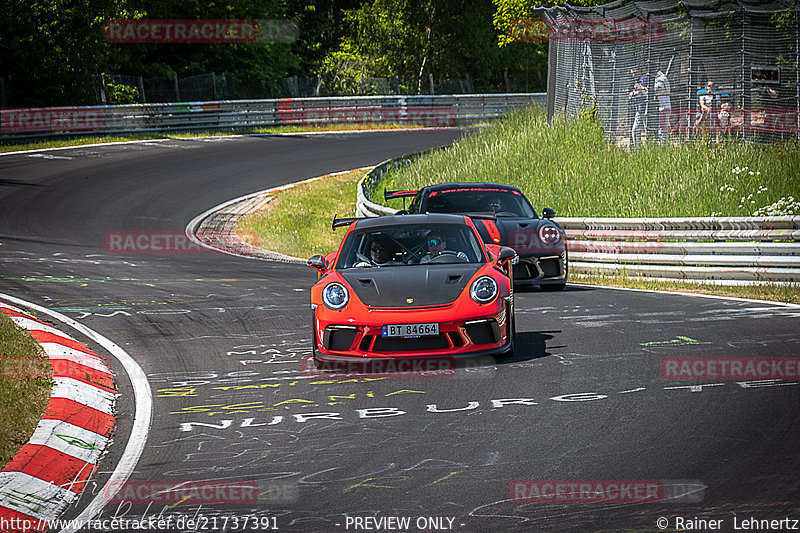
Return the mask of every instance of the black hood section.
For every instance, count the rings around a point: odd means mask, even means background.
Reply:
[[[489,244],[498,244],[514,248],[518,253],[520,257],[531,256],[545,256],[558,254],[564,251],[564,244],[563,239],[553,246],[546,245],[539,239],[539,229],[543,226],[549,225],[556,226],[551,222],[543,219],[513,218],[498,217],[495,221],[489,220],[474,219],[473,221],[483,241]],[[490,232],[487,228],[492,226],[493,223],[500,236],[500,242],[495,242]]]
[[[362,301],[367,305],[373,307],[413,307],[448,304],[454,301],[463,291],[474,274],[483,265],[475,264],[427,264],[389,267],[357,268],[339,272]]]

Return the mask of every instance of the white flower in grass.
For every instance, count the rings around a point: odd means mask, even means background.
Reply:
[[[762,208],[756,211],[755,216],[777,216],[794,215],[800,208],[800,203],[796,202],[792,196],[784,197],[771,205]]]

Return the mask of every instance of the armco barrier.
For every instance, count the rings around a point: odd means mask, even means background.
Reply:
[[[55,135],[136,133],[262,127],[288,125],[367,124],[386,123],[415,124],[427,126],[454,126],[502,117],[515,109],[535,103],[545,106],[546,93],[520,93],[516,94],[386,96],[277,99],[79,107],[41,108],[8,108],[0,110],[0,139],[42,138]]]
[[[567,234],[570,272],[574,274],[612,275],[717,283],[740,284],[775,282],[800,282],[800,216],[775,217],[659,218],[554,218]],[[392,169],[407,163],[421,154],[413,154],[381,163],[366,174],[358,184],[356,216],[376,216],[394,214],[397,210],[370,201],[369,191],[373,185]]]

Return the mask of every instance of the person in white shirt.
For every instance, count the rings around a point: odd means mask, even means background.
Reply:
[[[659,143],[663,145],[667,142],[669,127],[669,123],[671,111],[670,86],[668,78],[663,72],[659,71],[654,82],[654,92],[658,102],[659,114],[659,124],[658,135]]]

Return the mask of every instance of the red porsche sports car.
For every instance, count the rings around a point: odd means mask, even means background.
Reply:
[[[470,217],[447,214],[421,214],[358,219],[334,219],[333,227],[349,226],[338,251],[310,258],[307,265],[318,270],[320,279],[312,286],[310,298],[314,316],[313,352],[317,362],[349,361],[382,358],[478,355],[508,356],[514,352],[514,308],[511,262],[517,253],[509,247],[484,244]]]

